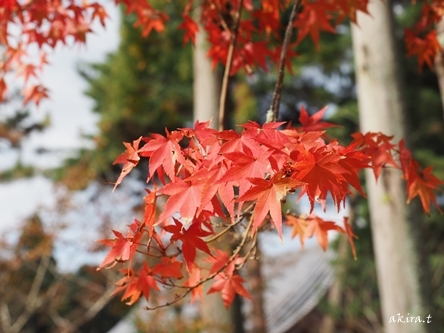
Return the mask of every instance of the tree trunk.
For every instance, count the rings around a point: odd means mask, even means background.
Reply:
[[[211,124],[211,128],[218,129],[218,119],[220,87],[220,79],[216,73],[212,68],[210,59],[206,56],[207,48],[206,37],[203,28],[199,23],[200,8],[198,5],[195,9],[196,15],[196,20],[199,25],[199,31],[196,36],[196,42],[193,54],[194,78],[193,91],[194,89],[194,96],[193,100],[194,104],[193,112],[194,116],[194,121],[205,121],[212,120]],[[220,293],[206,295],[212,283],[211,281],[204,285],[204,289],[201,310],[201,317],[204,324],[204,328],[203,333],[224,333],[233,331],[232,325],[233,319],[230,311],[225,308]]]
[[[250,333],[266,333],[267,331],[265,316],[264,303],[264,297],[263,299],[264,289],[263,280],[261,272],[261,253],[259,245],[257,246],[256,255],[257,259],[253,259],[248,261],[246,265],[247,267],[247,275],[248,281],[250,288],[250,292],[252,299],[251,304],[252,308],[251,313],[251,324]]]
[[[421,265],[427,262],[421,260],[414,234],[415,224],[409,222],[408,211],[406,204],[405,186],[402,181],[400,171],[386,168],[381,174],[379,180],[375,182],[373,172],[368,169],[366,174],[375,256],[382,310],[382,318],[386,333],[395,333],[404,332],[409,333],[430,332],[431,326],[427,324],[398,323],[398,316],[420,316],[424,320],[429,313],[428,300],[423,291],[426,287],[421,282]],[[392,135],[398,140],[405,135],[405,126],[403,113],[405,109],[400,75],[399,58],[395,45],[391,1],[381,1],[377,0],[369,2],[369,16],[361,13],[358,17],[359,27],[353,26],[353,38],[361,132],[371,131]]]
[[[207,47],[206,36],[202,26],[200,26],[199,20],[196,20],[199,26],[199,31],[196,35],[196,41],[193,54],[193,60],[194,78],[193,87],[194,95],[193,99],[194,105],[193,109],[194,121],[198,120],[202,122],[212,119],[211,123],[211,127],[218,130],[218,114],[220,94],[220,79],[216,73],[212,68],[211,62],[207,55]],[[200,9],[198,5],[195,10],[196,12]],[[201,13],[196,13],[198,17]]]
[[[444,114],[444,56],[443,52],[438,51],[435,57],[435,68],[439,86],[441,96],[441,100],[443,104],[443,116]],[[442,19],[437,25],[437,35],[439,43],[442,49],[444,50],[444,19]]]

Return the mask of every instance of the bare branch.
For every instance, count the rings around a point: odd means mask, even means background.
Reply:
[[[235,24],[230,34],[230,41],[223,79],[222,84],[220,99],[219,108],[219,129],[221,132],[224,128],[226,99],[227,99],[228,85],[233,59],[234,52],[238,33],[239,24],[241,16],[243,0],[240,0],[238,6],[235,16]],[[222,22],[226,22],[223,19]]]
[[[11,332],[11,319],[9,309],[7,304],[2,302],[0,310],[1,325],[3,332],[7,333]]]
[[[282,88],[284,76],[286,59],[288,45],[290,41],[292,34],[293,29],[293,25],[296,15],[297,10],[301,3],[301,0],[296,0],[292,8],[290,18],[286,28],[284,39],[281,51],[277,82],[274,90],[271,104],[270,109],[267,113],[267,122],[276,121],[278,120]]]
[[[32,314],[44,301],[39,295],[45,274],[48,270],[48,266],[50,261],[50,256],[45,254],[41,259],[37,270],[29,293],[26,300],[24,310],[19,317],[11,327],[10,325],[10,331],[19,333],[29,319]]]

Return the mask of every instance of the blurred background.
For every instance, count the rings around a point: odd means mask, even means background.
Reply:
[[[0,292],[0,333],[75,332],[250,332],[254,326],[254,307],[246,301],[237,300],[226,316],[225,328],[209,328],[200,305],[191,306],[182,304],[156,312],[135,311],[109,294],[114,290],[115,272],[95,269],[106,253],[94,240],[111,236],[110,228],[121,229],[141,213],[147,166],[142,164],[111,194],[112,187],[120,172],[120,166],[113,166],[113,162],[124,149],[122,142],[130,142],[141,135],[193,125],[193,77],[193,51],[190,45],[183,47],[183,35],[176,30],[181,21],[180,9],[168,2],[154,1],[172,19],[164,33],[142,38],[140,30],[133,28],[135,17],[122,15],[122,9],[107,3],[108,18],[106,30],[97,24],[85,47],[71,48],[58,46],[50,57],[50,64],[43,73],[43,81],[50,89],[52,96],[37,108],[23,106],[18,93],[0,107],[0,281],[4,287]],[[261,240],[263,256],[259,267],[251,267],[246,274],[250,284],[260,278],[268,333],[311,332],[382,332],[383,328],[367,203],[365,199],[353,197],[347,206],[346,215],[353,216],[353,227],[359,238],[356,242],[358,261],[353,260],[346,239],[335,235],[327,254],[311,241],[302,252],[298,240],[290,240],[291,227],[286,227],[283,245],[274,233],[264,234]],[[292,59],[294,73],[285,77],[280,120],[297,123],[300,105],[304,105],[311,114],[328,104],[327,119],[343,126],[329,130],[329,134],[345,143],[351,142],[350,134],[359,130],[358,112],[350,22],[342,22],[336,34],[322,34],[319,52],[308,39],[298,47],[299,56]],[[416,60],[401,57],[410,130],[408,134],[416,158],[424,165],[434,165],[435,176],[444,180],[444,143],[443,108],[436,74],[427,68],[419,73]],[[277,77],[273,68],[267,73],[256,71],[252,75],[238,74],[230,81],[225,129],[252,120],[263,124]],[[425,282],[432,289],[433,320],[444,328],[444,227],[442,216],[433,208],[429,217],[420,213],[417,222],[424,226],[423,252],[431,270],[430,280]],[[395,7],[399,48],[403,47],[403,28],[412,24],[419,13],[403,1],[397,1]],[[334,221],[343,221],[330,206],[324,216]],[[217,81],[221,78],[222,67],[209,74]],[[309,212],[303,201],[295,209],[302,213]],[[216,301],[210,308],[215,313],[223,312]],[[438,200],[441,207],[444,203],[442,195]]]

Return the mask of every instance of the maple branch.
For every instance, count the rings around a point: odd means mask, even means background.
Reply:
[[[217,11],[223,30],[231,35],[231,31],[229,28],[225,19],[221,14],[220,5],[213,0],[211,1],[213,6],[214,5],[218,10]],[[239,55],[242,59],[244,62],[244,67],[247,73],[247,74],[251,74],[253,71],[253,70],[250,66],[246,60],[245,56],[241,53]]]
[[[225,20],[225,19],[222,14],[221,15],[222,10],[220,6],[220,4],[213,0],[211,2],[213,6],[214,6],[218,9],[216,11],[221,23],[223,30],[231,34],[231,32]]]
[[[226,233],[233,227],[239,224],[246,216],[250,214],[253,209],[255,205],[253,202],[246,210],[245,208],[244,212],[239,216],[238,215],[238,220],[232,224],[228,226],[223,230],[217,234],[204,241],[207,243],[213,242],[222,236]]]
[[[238,33],[239,24],[241,16],[243,0],[240,0],[238,6],[235,16],[235,24],[232,32],[230,35],[230,41],[223,79],[222,84],[219,106],[219,131],[222,131],[224,129],[225,115],[225,110],[228,88],[229,77],[230,75],[234,52],[236,41]]]
[[[147,310],[153,310],[169,306],[176,303],[182,299],[190,293],[194,289],[198,287],[204,283],[214,278],[225,269],[228,265],[234,261],[246,243],[249,233],[253,225],[253,214],[251,216],[243,237],[242,240],[227,262],[217,271],[196,283],[195,285],[188,287],[189,289],[185,292],[177,297],[172,301],[156,306],[152,307],[148,307],[148,306],[143,309]],[[181,286],[184,287],[186,286]]]
[[[245,264],[249,259],[248,259],[254,250],[256,252],[257,243],[258,237],[259,232],[258,231],[254,234],[252,244],[248,251],[244,257],[244,261],[236,267],[236,270],[239,271]]]
[[[279,111],[281,96],[283,82],[285,69],[286,58],[288,46],[290,40],[292,35],[293,28],[293,24],[296,16],[296,12],[301,3],[301,0],[295,0],[286,29],[283,43],[281,51],[277,82],[274,90],[271,104],[270,109],[267,113],[267,118],[266,122],[278,121]]]

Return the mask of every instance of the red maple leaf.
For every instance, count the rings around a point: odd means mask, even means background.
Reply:
[[[417,161],[412,159],[407,178],[407,195],[408,193],[407,203],[409,203],[414,197],[419,196],[424,210],[427,214],[430,214],[430,203],[431,201],[440,212],[442,212],[436,200],[436,197],[434,191],[444,184],[444,182],[440,180],[432,174],[433,166],[430,166],[424,169],[422,169]]]
[[[234,203],[233,201],[234,197],[233,182],[225,183],[219,183],[218,180],[226,173],[227,169],[223,162],[218,165],[216,165],[209,170],[205,169],[200,169],[191,176],[186,179],[189,181],[204,181],[201,196],[201,204],[197,211],[197,216],[207,207],[209,203],[214,201],[216,193],[217,193],[228,211],[231,217],[234,218]]]
[[[137,302],[142,293],[148,302],[151,289],[158,291],[160,291],[150,269],[145,262],[142,267],[138,272],[138,274],[134,274],[133,269],[124,270],[125,277],[120,280],[116,283],[117,287],[113,292],[111,296],[125,289],[125,291],[121,299],[122,300],[130,299],[125,303],[128,305],[132,305]]]
[[[329,20],[330,18],[328,12],[331,7],[326,1],[320,0],[315,2],[305,2],[303,10],[298,16],[294,23],[294,27],[298,27],[298,34],[297,43],[300,43],[309,33],[317,49],[319,49],[319,43],[320,31],[327,31],[332,33],[336,33],[336,31],[331,24]]]
[[[137,287],[142,293],[147,301],[149,300],[150,290],[153,289],[157,291],[160,291],[158,287],[155,279],[152,275],[152,273],[146,262],[144,262],[142,267],[139,271],[139,277],[137,281]],[[126,292],[123,296],[123,299],[127,298],[125,297]],[[134,301],[130,304],[128,305],[130,305],[134,303]]]
[[[337,149],[341,156],[341,158],[338,163],[343,168],[349,172],[342,174],[349,184],[355,188],[363,197],[367,197],[363,190],[361,186],[358,174],[359,170],[370,167],[369,166],[370,157],[362,152],[356,149],[357,145],[356,144],[352,144],[346,147],[338,146]]]
[[[147,195],[143,198],[145,202],[145,208],[144,213],[143,224],[148,228],[150,237],[153,235],[154,226],[156,219],[156,200],[157,202],[156,188],[153,189],[155,190],[151,191],[147,189]]]
[[[93,3],[88,6],[91,8],[93,8],[92,19],[99,18],[100,22],[103,27],[105,27],[105,19],[109,17],[107,14],[105,9],[104,8],[104,7],[97,3]]]
[[[217,134],[218,138],[225,141],[220,149],[220,153],[222,154],[226,153],[243,151],[244,146],[248,147],[251,151],[255,151],[260,149],[260,145],[252,138],[251,132],[244,131],[242,134],[238,134],[238,133],[232,130],[225,130]]]
[[[213,264],[210,270],[209,274],[212,274],[217,272],[223,268],[229,262],[230,256],[227,252],[216,248],[215,251],[215,255],[212,257],[207,258],[207,261],[211,262]]]
[[[254,140],[260,143],[265,146],[278,150],[281,150],[286,144],[290,143],[290,140],[283,132],[277,129],[286,122],[273,122],[265,123],[262,127],[258,124],[254,122],[249,122],[243,126],[250,133],[250,136],[254,136]]]
[[[175,168],[176,162],[181,163],[185,163],[179,142],[183,137],[183,133],[179,131],[174,131],[170,133],[166,131],[167,137],[157,134],[152,134],[150,139],[147,139],[148,142],[139,150],[140,156],[150,157],[149,164],[149,175],[148,180],[152,178],[159,167],[163,167],[166,173],[171,180],[175,180]]]
[[[286,215],[287,223],[288,225],[293,227],[292,229],[292,233],[291,237],[292,239],[298,236],[300,241],[301,247],[303,250],[304,246],[306,230],[309,224],[307,218],[300,217],[296,217],[291,215]]]
[[[183,30],[185,31],[184,40],[184,44],[186,44],[190,39],[192,43],[194,46],[195,44],[195,39],[196,35],[199,30],[199,28],[196,22],[188,15],[183,15],[183,22],[180,24],[178,28]]]
[[[24,78],[25,84],[29,79],[31,77],[37,77],[36,72],[37,66],[36,66],[32,64],[21,64],[18,68],[17,72],[17,76],[23,76]]]
[[[360,11],[364,13],[368,14],[368,10],[367,9],[369,0],[336,0],[337,5],[339,10],[338,11],[339,15],[337,23],[341,22],[344,18],[349,17],[352,22],[356,24],[359,24],[356,20],[357,12]]]
[[[216,275],[214,283],[208,292],[210,294],[220,292],[223,300],[224,306],[228,309],[234,299],[236,293],[251,300],[251,297],[247,290],[241,285],[245,282],[242,277],[234,273],[234,261],[229,266],[225,272],[220,273]]]
[[[201,280],[201,270],[196,264],[192,264],[191,267],[188,267],[189,276],[187,281],[184,284],[184,286],[192,287],[191,294],[191,303],[192,305],[197,296],[198,298],[202,299],[202,292],[203,288],[202,284],[196,286]]]
[[[170,238],[171,242],[182,241],[182,251],[185,262],[189,271],[190,271],[194,262],[196,255],[196,248],[210,255],[212,254],[206,242],[201,238],[211,235],[212,233],[202,229],[199,223],[194,223],[187,229],[184,228],[183,224],[179,221],[177,219],[173,218],[175,225],[170,225],[163,227],[166,231],[173,234]]]
[[[378,179],[383,167],[390,165],[396,168],[399,168],[398,164],[394,161],[392,153],[393,149],[395,145],[391,143],[393,136],[387,136],[381,133],[377,133],[369,132],[365,134],[365,135],[359,132],[356,132],[351,135],[354,139],[352,145],[356,144],[356,145],[361,147],[361,151],[366,155],[370,156],[371,160],[371,165],[373,169],[375,176],[376,180]]]
[[[328,106],[326,106],[317,112],[310,116],[303,105],[301,105],[300,110],[299,122],[303,125],[302,128],[304,132],[321,131],[327,128],[336,127],[340,126],[327,122],[323,122],[321,121]]]
[[[266,173],[271,171],[269,159],[271,152],[263,148],[260,148],[255,151],[250,150],[248,147],[244,146],[244,152],[237,152],[225,153],[224,155],[227,159],[232,161],[232,165],[225,174],[218,182],[219,183],[238,182],[240,191],[238,195],[242,195],[251,187],[251,183],[246,179],[254,177],[263,178]]]
[[[217,136],[218,131],[209,127],[212,121],[201,122],[197,120],[195,124],[193,129],[189,128],[182,128],[181,130],[186,137],[192,138],[196,138],[200,142],[203,147],[210,146],[214,145],[218,140]]]
[[[315,215],[310,215],[309,219],[308,217],[309,224],[306,230],[305,238],[309,238],[315,235],[318,242],[325,252],[328,244],[328,231],[333,230],[343,233],[345,233],[343,229],[334,222],[330,221],[325,221],[321,218]]]
[[[32,85],[23,91],[24,95],[24,99],[23,103],[24,105],[30,102],[31,100],[38,106],[40,102],[43,98],[49,98],[48,91],[49,90],[41,85]]]
[[[190,223],[194,217],[198,208],[201,207],[201,199],[204,180],[196,181],[185,181],[179,178],[177,178],[174,183],[168,184],[157,192],[161,194],[166,194],[170,196],[168,199],[163,211],[159,217],[160,222],[171,216],[178,211],[179,211],[182,218],[186,224]]]
[[[176,260],[176,258],[169,258],[163,257],[161,263],[157,264],[153,267],[152,272],[154,274],[160,275],[163,279],[173,278],[174,279],[182,279],[183,275],[183,274],[181,270],[182,266],[182,262]]]
[[[434,190],[439,189],[444,183],[432,174],[433,167],[429,167],[425,169],[422,169],[417,161],[413,158],[411,153],[405,146],[403,138],[399,143],[399,158],[404,179],[407,181],[407,196],[408,194],[407,202],[409,203],[414,197],[419,196],[424,210],[428,215],[430,212],[430,203],[432,202],[439,211],[442,212],[436,200]]]
[[[355,261],[357,258],[356,251],[353,238],[358,239],[358,238],[354,233],[349,223],[349,219],[348,217],[344,217],[344,224],[345,234],[347,235],[352,251]]]
[[[290,155],[296,159],[292,167],[294,171],[291,177],[307,184],[304,188],[308,195],[311,205],[311,212],[314,208],[314,201],[325,200],[329,190],[335,203],[339,209],[340,203],[344,201],[345,197],[348,192],[347,183],[343,175],[349,172],[338,163],[342,156],[327,146],[323,147],[313,148],[308,151],[304,151]]]
[[[115,230],[111,230],[117,238],[113,239],[108,239],[97,241],[107,246],[111,246],[112,248],[99,266],[99,269],[104,268],[110,268],[114,266],[119,262],[123,261],[127,261],[132,257],[131,253],[135,251],[135,248],[132,236],[129,231],[126,238],[119,232]]]
[[[118,156],[116,160],[112,164],[124,164],[121,172],[115,184],[113,192],[117,186],[121,183],[125,176],[129,174],[132,170],[138,163],[140,159],[138,152],[140,142],[143,137],[139,137],[136,141],[135,139],[132,144],[127,142],[123,143],[126,148],[126,151]]]
[[[427,64],[430,69],[433,69],[433,64],[436,53],[441,51],[441,47],[437,38],[435,30],[430,31],[423,39],[415,35],[410,29],[405,29],[405,40],[407,51],[408,56],[418,56],[418,66],[421,71],[424,64]]]
[[[153,29],[158,32],[164,31],[164,23],[168,20],[168,16],[164,13],[152,7],[147,1],[143,0],[115,0],[121,2],[126,5],[126,13],[128,14],[132,12],[136,14],[137,19],[134,25],[134,27],[142,26],[142,34],[144,37],[148,36]]]
[[[0,101],[4,101],[5,99],[6,94],[7,90],[7,86],[5,80],[4,82],[4,78],[0,78]]]
[[[247,179],[254,185],[243,196],[236,200],[237,202],[241,202],[257,200],[254,209],[254,218],[253,231],[254,233],[266,217],[269,211],[273,223],[277,230],[280,237],[282,238],[282,221],[281,202],[285,199],[288,192],[303,185],[303,183],[289,177],[283,177],[283,173],[277,173],[269,180],[261,178],[251,178]]]

